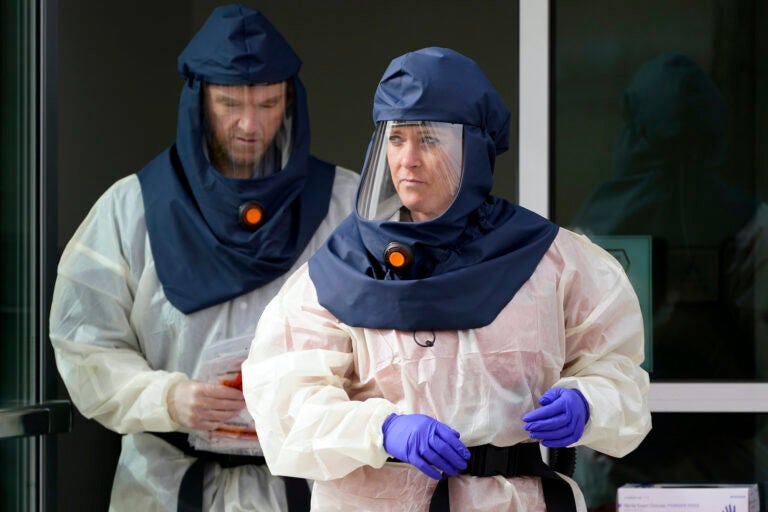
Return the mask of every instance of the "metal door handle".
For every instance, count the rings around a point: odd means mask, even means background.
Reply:
[[[0,438],[54,434],[59,433],[70,432],[72,424],[72,403],[66,400],[56,400],[28,406],[5,408],[0,408]]]

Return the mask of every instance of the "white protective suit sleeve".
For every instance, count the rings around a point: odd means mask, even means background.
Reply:
[[[561,238],[563,244],[572,243],[575,250],[563,249],[562,254],[565,263],[558,290],[563,302],[566,346],[566,359],[561,378],[553,387],[580,389],[590,406],[590,416],[581,439],[573,445],[584,445],[613,457],[622,457],[635,449],[651,429],[651,417],[647,399],[649,384],[648,373],[640,367],[644,357],[644,331],[639,303],[633,288],[620,264],[609,254],[586,237],[566,231],[570,236]]]
[[[254,418],[264,455],[273,474],[323,480],[339,478],[362,466],[382,467],[389,455],[383,448],[382,424],[389,415],[397,411],[395,405],[385,399],[372,397],[362,401],[352,401],[349,397],[349,380],[344,377],[353,371],[352,338],[339,321],[319,305],[305,264],[287,281],[282,290],[266,308],[260,320],[249,355],[242,367],[244,393],[249,411]],[[303,464],[301,474],[297,474],[297,460],[312,459],[313,464]]]
[[[169,388],[186,377],[183,373],[153,370],[144,357],[131,321],[136,285],[143,267],[146,247],[143,215],[135,215],[136,206],[135,188],[122,186],[124,181],[137,179],[131,176],[114,185],[95,204],[68,244],[60,259],[50,316],[50,335],[58,369],[74,403],[82,414],[119,433],[131,433],[143,431],[172,431],[180,427],[169,415],[166,401]]]

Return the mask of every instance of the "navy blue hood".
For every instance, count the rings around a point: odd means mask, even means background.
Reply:
[[[308,113],[304,88],[297,74],[301,63],[289,45],[261,13],[240,5],[216,8],[179,57],[178,70],[185,79],[180,98],[176,142],[138,173],[142,189],[148,232],[158,275],[168,300],[182,312],[189,313],[223,302],[267,284],[290,269],[304,249],[327,212],[334,176],[334,166],[311,157]],[[202,96],[205,83],[224,85],[268,84],[283,81],[292,82],[294,93],[290,114],[292,118],[292,147],[290,157],[273,173],[263,177],[237,179],[226,177],[211,166],[205,153]],[[254,231],[244,229],[239,222],[239,207],[249,201],[259,202],[265,209],[264,224]]]
[[[653,58],[640,67],[623,94],[622,113],[625,123],[620,129],[614,146],[611,178],[599,185],[574,216],[573,226],[589,234],[602,235],[625,234],[637,235],[650,234],[663,240],[675,247],[712,247],[731,237],[749,221],[758,205],[756,198],[728,183],[723,177],[728,168],[725,130],[726,104],[715,84],[692,59],[682,54],[666,53]]]
[[[532,212],[491,195],[495,157],[508,149],[510,113],[497,93],[474,61],[452,50],[441,48],[426,48],[394,59],[385,72],[375,93],[373,113],[374,122],[395,120],[434,121],[463,124],[463,178],[456,197],[448,209],[437,218],[420,223],[364,220],[355,211],[339,226],[309,263],[309,269],[320,303],[346,324],[361,327],[409,330],[430,330],[475,328],[489,324],[531,275],[557,234],[557,226]],[[413,250],[413,263],[405,270],[393,271],[385,265],[383,256],[386,245],[393,241],[407,243]]]

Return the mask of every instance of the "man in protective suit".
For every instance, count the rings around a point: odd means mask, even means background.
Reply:
[[[67,246],[60,261],[50,320],[50,334],[60,374],[79,412],[124,435],[111,495],[111,510],[152,511],[187,510],[306,510],[309,492],[306,481],[272,476],[266,468],[239,383],[239,369],[263,309],[293,270],[308,260],[338,223],[351,212],[358,175],[311,157],[306,94],[297,73],[301,62],[277,30],[258,12],[236,4],[217,8],[178,57],[178,68],[185,80],[180,97],[176,141],[140,171],[115,183],[96,203]]]
[[[540,444],[554,448],[585,445],[620,458],[637,447],[652,427],[647,400],[648,374],[640,367],[643,357],[642,319],[637,298],[619,263],[595,244],[521,207],[491,195],[495,157],[508,148],[510,112],[474,61],[446,48],[427,48],[393,59],[380,82],[374,98],[375,129],[364,166],[355,209],[314,256],[292,276],[263,313],[243,372],[244,397],[254,418],[266,459],[275,473],[315,479],[312,511],[427,511],[563,511],[586,510],[576,484],[542,462]]]

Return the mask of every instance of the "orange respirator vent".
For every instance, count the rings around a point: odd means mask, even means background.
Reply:
[[[385,263],[393,269],[402,269],[408,266],[412,260],[412,251],[408,245],[398,242],[390,242],[385,249],[384,256]]]
[[[263,222],[265,217],[263,208],[258,202],[249,202],[242,204],[239,208],[239,222],[245,229],[253,230],[259,227]]]

